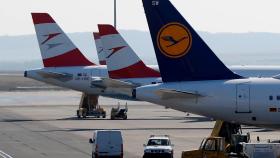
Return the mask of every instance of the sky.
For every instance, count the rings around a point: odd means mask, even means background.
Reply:
[[[280,22],[279,18],[280,12],[279,8],[280,4],[280,0],[171,0],[171,1],[196,30],[205,31],[214,33],[219,32],[230,32],[234,33],[255,32],[265,32],[280,33]],[[0,0],[0,17],[1,21],[0,26],[0,36],[9,36],[29,34],[35,34],[30,12],[46,12],[50,13],[63,29],[66,32],[88,32],[97,31],[97,23],[113,23],[113,0],[28,0]],[[117,0],[118,4],[118,29],[127,30],[140,30],[147,31],[148,29],[141,0]]]

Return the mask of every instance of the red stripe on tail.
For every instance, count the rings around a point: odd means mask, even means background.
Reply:
[[[55,22],[51,16],[49,14],[45,13],[31,13],[33,21],[34,24],[38,24],[49,23],[55,23]]]
[[[99,35],[102,36],[114,34],[120,34],[118,32],[113,26],[105,24],[100,24],[98,25],[99,31]]]
[[[90,66],[95,65],[95,64],[91,62],[86,58],[82,55],[82,54],[78,49],[74,49],[74,50],[68,52],[61,55],[45,59],[43,59],[44,67],[59,67],[76,66]]]
[[[93,35],[95,40],[100,39],[100,36],[98,32],[93,32]]]
[[[100,65],[106,65],[106,61],[99,61]]]
[[[159,72],[148,67],[141,61],[139,61],[139,62],[135,64],[125,68],[117,70],[111,71],[109,71],[109,77],[113,79],[117,79],[132,78],[148,78],[157,77],[161,77]]]

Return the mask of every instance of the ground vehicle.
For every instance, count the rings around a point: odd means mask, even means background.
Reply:
[[[221,137],[208,137],[210,138],[205,138],[202,142],[199,149],[197,150],[187,151],[183,151],[182,154],[182,158],[201,158],[205,157],[210,158],[228,158],[227,154],[225,147],[225,139]]]
[[[201,144],[199,149],[197,150],[187,151],[183,151],[182,154],[182,158],[205,158],[203,157],[212,158],[225,158],[236,157],[241,158],[245,157],[243,153],[242,152],[242,146],[239,141],[247,141],[247,138],[243,135],[233,135],[232,142],[231,144],[230,144],[226,142],[224,137],[209,137],[204,139]]]
[[[83,94],[81,100],[79,107],[79,109],[77,111],[77,117],[80,118],[82,117],[85,118],[88,116],[96,117],[97,118],[105,118],[106,116],[106,111],[98,105],[98,103],[97,99],[93,99],[91,98],[96,96],[94,95],[89,95]]]
[[[169,136],[157,136],[151,135],[149,139],[147,144],[144,144],[144,153],[143,158],[151,158],[155,157],[160,158],[173,158],[173,146],[171,143]]]
[[[93,144],[92,145],[92,158],[106,157],[106,158],[110,157],[114,157],[123,158],[123,141],[121,133],[121,131],[115,130],[98,130],[94,132],[93,137],[94,138],[89,139],[89,143]]]
[[[183,151],[182,154],[182,158],[205,158],[203,157],[212,158],[219,158],[240,157],[245,157],[242,153],[242,148],[241,143],[245,142],[246,143],[249,141],[250,137],[249,135],[242,135],[239,130],[240,130],[240,125],[230,123],[219,120],[217,120],[210,137],[205,138],[202,142],[199,149],[197,150],[187,151]]]
[[[279,158],[280,156],[280,143],[244,143],[243,145],[242,143],[243,149],[243,154],[250,158]]]
[[[112,108],[111,111],[111,118],[112,120],[117,119],[122,119],[126,120],[127,118],[127,111],[128,113],[127,103],[125,107],[126,108],[120,108],[120,103],[117,108]]]
[[[79,108],[77,111],[77,117],[80,118],[82,117],[85,118],[89,116],[100,118],[103,117],[101,118],[105,118],[106,116],[106,111],[102,108],[99,107],[99,106],[95,109],[90,109],[90,111],[86,110],[88,109],[83,108]]]
[[[201,144],[200,148],[197,150],[187,151],[183,151],[182,154],[182,158],[205,158],[203,157],[212,158],[232,158],[230,157],[239,158],[278,158],[280,155],[280,143],[247,143],[248,139],[245,135],[238,135],[236,134],[232,136],[232,140],[231,144],[226,143],[225,138],[221,137],[209,137],[204,139]],[[246,141],[244,142],[241,141]]]

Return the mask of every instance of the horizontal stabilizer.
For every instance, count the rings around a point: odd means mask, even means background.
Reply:
[[[49,78],[56,79],[62,81],[68,81],[73,79],[73,75],[71,74],[66,73],[50,72],[42,71],[38,71],[37,73],[44,78]]]
[[[95,77],[93,78],[92,79],[91,85],[94,86],[102,88],[127,88],[131,89],[136,87],[139,86],[132,83],[122,81],[108,78]]]
[[[194,99],[198,97],[203,97],[203,96],[195,92],[180,91],[172,89],[160,89],[155,92],[156,94],[157,95],[161,97],[161,99],[165,100],[172,99]]]

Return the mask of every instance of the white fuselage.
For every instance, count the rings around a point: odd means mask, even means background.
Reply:
[[[92,84],[93,78],[97,77],[101,77],[108,78],[108,72],[106,66],[85,66],[83,67],[59,67],[53,68],[55,67],[37,69],[31,70],[25,72],[26,77],[34,79],[43,82],[62,87],[68,88],[74,90],[83,92],[88,94],[103,95],[112,97],[121,98],[127,99],[127,94],[131,94],[131,90],[127,93],[126,94],[127,89],[122,89],[122,87],[116,88],[117,87],[112,88],[108,87],[104,88],[105,87],[99,87]],[[152,84],[156,83],[161,82],[161,78],[129,78],[120,80],[128,82],[141,86],[141,85]],[[59,78],[53,77],[47,77],[42,75],[41,76],[42,72],[48,73],[52,73],[67,74],[73,77],[70,79],[64,80]],[[120,95],[120,91],[125,92]]]
[[[121,89],[111,88],[113,89],[107,88],[106,89],[94,86],[91,83],[93,77],[103,77],[108,78],[108,72],[106,66],[80,66],[76,67],[54,67],[37,69],[26,71],[27,77],[54,85],[71,89],[83,92],[89,94],[94,94],[107,95],[117,97]],[[280,66],[269,66],[271,67],[265,66],[236,66],[229,69],[243,76],[248,77],[270,77],[279,74],[280,70]],[[157,83],[161,82],[161,78],[130,78],[128,79],[122,79],[120,80],[133,83],[140,86],[145,85]],[[45,72],[64,73],[72,75],[74,77],[70,80],[60,80],[56,78],[45,77],[41,76],[38,72]],[[157,65],[149,65],[149,67],[158,70]],[[123,98],[122,94],[120,98]]]
[[[54,67],[47,68],[37,69],[26,71],[26,77],[34,79],[40,81],[48,83],[54,85],[71,89],[84,92],[90,94],[102,93],[101,92],[101,90],[97,88],[93,87],[91,87],[91,77],[94,76],[108,76],[108,74],[103,71],[104,67],[105,66],[88,66],[84,67],[60,67],[52,68]],[[69,80],[60,80],[59,78],[51,77],[45,77],[39,74],[42,72],[50,73],[49,72],[56,73],[69,74],[73,77]]]
[[[225,80],[205,81],[184,82],[170,83],[163,83],[139,87],[136,90],[136,98],[142,100],[165,106],[176,110],[198,114],[213,118],[237,123],[275,128],[280,127],[280,80],[272,78],[248,78],[246,79]],[[184,92],[194,92],[202,96],[191,98],[178,98],[162,99],[158,94],[157,96],[156,91],[162,89],[172,89]]]

